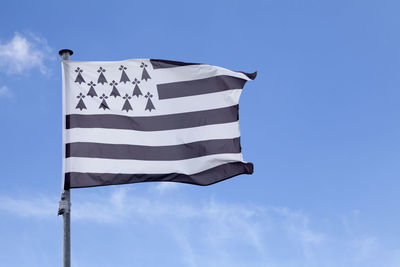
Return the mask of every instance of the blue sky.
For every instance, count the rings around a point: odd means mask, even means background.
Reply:
[[[257,80],[247,83],[240,101],[240,118],[244,158],[256,164],[253,176],[241,176],[207,187],[165,183],[154,183],[72,190],[72,266],[226,266],[283,267],[360,266],[400,267],[400,196],[400,138],[400,74],[399,2],[395,1],[165,1],[72,1],[62,4],[57,1],[14,1],[4,0],[0,12],[0,202],[0,266],[61,266],[61,217],[56,216],[61,184],[61,70],[57,51],[63,47],[75,50],[71,60],[121,60],[131,58],[157,58],[206,63],[249,72],[258,70]]]

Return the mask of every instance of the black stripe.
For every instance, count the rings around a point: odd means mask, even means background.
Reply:
[[[120,129],[124,129],[146,131],[151,131],[168,130],[186,128],[208,125],[233,122],[238,120],[238,105],[228,107],[210,110],[191,112],[175,114],[144,117],[131,117],[127,116],[106,114],[98,115],[86,115],[76,114],[66,115],[66,129],[79,128],[97,128]]]
[[[112,185],[145,182],[154,182],[163,181],[187,183],[197,185],[210,185],[238,175],[243,174],[253,174],[253,163],[234,162],[221,165],[196,174],[189,175],[177,173],[163,174],[121,174],[99,173],[88,173],[70,172],[65,174],[65,189]]]
[[[153,69],[158,69],[175,67],[191,65],[203,65],[200,63],[188,63],[184,62],[167,60],[157,59],[150,59],[150,61],[153,67]]]
[[[224,91],[234,89],[242,89],[247,80],[231,76],[223,75],[207,78],[187,81],[177,82],[162,84],[158,84],[157,87],[159,98],[160,100],[165,99],[175,98],[189,96],[205,94]]]
[[[146,160],[163,160],[167,161],[172,160],[181,160],[199,157],[216,154],[231,153],[241,153],[240,138],[235,138],[233,139],[222,139],[201,141],[177,145],[161,146],[148,146],[136,145],[114,144],[93,143],[79,142],[66,144],[66,157],[106,158],[109,159],[123,159]]]

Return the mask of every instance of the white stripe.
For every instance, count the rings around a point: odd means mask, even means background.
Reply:
[[[221,75],[226,75],[235,77],[240,78],[246,80],[250,80],[247,76],[242,73],[233,71],[223,68],[215,66],[207,65],[186,65],[188,66],[183,66],[171,68],[157,69],[153,70],[153,75],[158,84],[185,81],[201,79],[208,78]]]
[[[190,159],[174,161],[155,161],[133,160],[118,160],[110,159],[88,158],[66,158],[66,172],[77,172],[100,173],[112,173],[131,174],[135,173],[158,174],[174,173],[193,174],[221,165],[227,163],[239,161],[243,163],[242,155],[240,152],[235,154],[222,154],[212,155]]]
[[[174,130],[158,131],[145,131],[147,132],[132,130],[109,129],[97,128],[78,128],[68,129],[66,132],[66,143],[81,142],[88,142],[112,144],[125,144],[134,145],[159,146],[176,145],[205,140],[226,139],[236,138],[240,136],[239,123],[236,122],[221,124]]]

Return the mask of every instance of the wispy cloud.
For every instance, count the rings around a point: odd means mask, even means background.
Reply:
[[[183,266],[238,266],[316,267],[321,266],[371,266],[380,261],[382,266],[396,266],[392,264],[399,261],[396,248],[384,248],[378,238],[367,233],[349,233],[348,225],[344,225],[339,218],[329,227],[320,227],[327,218],[315,218],[301,211],[282,207],[263,206],[258,204],[226,202],[213,198],[197,201],[182,194],[178,187],[171,191],[158,190],[158,184],[146,190],[135,190],[130,187],[118,187],[104,194],[104,192],[73,194],[72,219],[75,225],[96,225],[113,229],[123,229],[127,227],[133,231],[137,229],[156,229],[167,234],[177,245],[173,250],[180,254]],[[58,198],[40,196],[18,198],[0,195],[0,213],[13,214],[25,217],[54,219],[57,208]],[[384,259],[379,255],[386,255]]]
[[[10,41],[6,42],[0,43],[0,71],[10,74],[23,74],[31,69],[38,68],[42,74],[46,74],[50,71],[46,66],[46,62],[55,58],[52,54],[52,50],[47,43],[46,39],[31,33],[24,35],[16,32],[14,36]]]
[[[158,193],[162,194],[166,193],[170,193],[172,191],[179,189],[182,184],[171,182],[161,182],[163,183],[159,183],[151,187],[150,190],[151,190]]]
[[[3,97],[11,97],[12,95],[11,90],[6,86],[0,86],[0,98]]]
[[[48,218],[55,215],[57,211],[57,205],[58,203],[57,198],[50,198],[46,196],[40,195],[35,195],[33,198],[29,197],[19,197],[19,198],[8,196],[0,196],[0,212],[12,214],[17,215],[23,217],[34,217],[44,219]]]

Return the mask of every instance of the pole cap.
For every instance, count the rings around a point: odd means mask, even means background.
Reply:
[[[59,55],[61,56],[65,53],[68,53],[70,56],[73,55],[73,51],[69,49],[62,49],[59,51]]]

